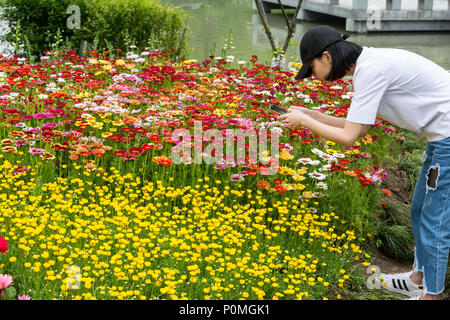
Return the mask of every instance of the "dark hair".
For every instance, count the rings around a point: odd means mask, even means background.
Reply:
[[[319,54],[314,58],[320,58],[324,51],[328,51],[332,58],[332,64],[330,73],[324,78],[328,81],[335,81],[344,77],[346,73],[350,70],[355,63],[361,53],[363,48],[359,45],[352,42],[347,41],[343,40],[335,43],[326,48]]]

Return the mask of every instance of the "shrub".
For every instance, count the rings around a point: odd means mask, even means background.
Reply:
[[[34,55],[38,55],[47,50],[55,49],[56,45],[63,43],[69,49],[81,50],[86,49],[115,49],[128,50],[131,44],[135,45],[141,50],[147,47],[164,51],[173,49],[171,56],[182,55],[185,50],[185,14],[181,9],[172,7],[163,7],[158,0],[1,0],[2,8],[2,18],[7,21],[11,30],[7,33],[3,39],[13,44],[17,42],[16,35],[21,34],[19,42],[23,45],[27,44],[29,51]],[[77,12],[68,10],[70,6],[78,6],[80,10],[80,28],[68,25],[68,21]]]

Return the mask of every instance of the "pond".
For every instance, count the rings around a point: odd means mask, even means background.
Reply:
[[[271,60],[271,48],[257,13],[253,8],[253,0],[162,0],[162,4],[181,6],[191,17],[188,23],[190,30],[190,39],[188,43],[192,49],[188,57],[198,59],[205,59],[212,54],[220,56],[228,34],[231,30],[233,48],[226,53],[248,62],[253,54],[259,56],[259,62],[269,64]],[[450,32],[383,32],[379,33],[359,34],[351,33],[349,40],[364,46],[400,48],[422,55],[450,71]],[[345,33],[345,19],[336,19],[317,22],[307,22],[297,21],[296,32],[292,39],[292,44],[285,55],[288,61],[299,60],[298,48],[302,35],[309,29],[320,24],[329,24],[341,32]],[[287,30],[283,16],[279,14],[268,14],[267,19],[272,32],[278,41],[284,42]]]

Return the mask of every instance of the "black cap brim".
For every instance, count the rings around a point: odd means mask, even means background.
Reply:
[[[313,61],[308,61],[303,64],[296,76],[295,79],[298,80],[305,78],[306,78],[312,75],[311,62]]]

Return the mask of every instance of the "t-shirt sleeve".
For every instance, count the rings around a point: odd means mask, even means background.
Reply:
[[[363,73],[360,69],[357,75],[356,73],[353,81],[354,89],[354,95],[347,115],[346,120],[357,123],[364,124],[374,124],[377,116],[377,112],[382,98],[389,84],[386,78],[381,73],[365,70]]]

